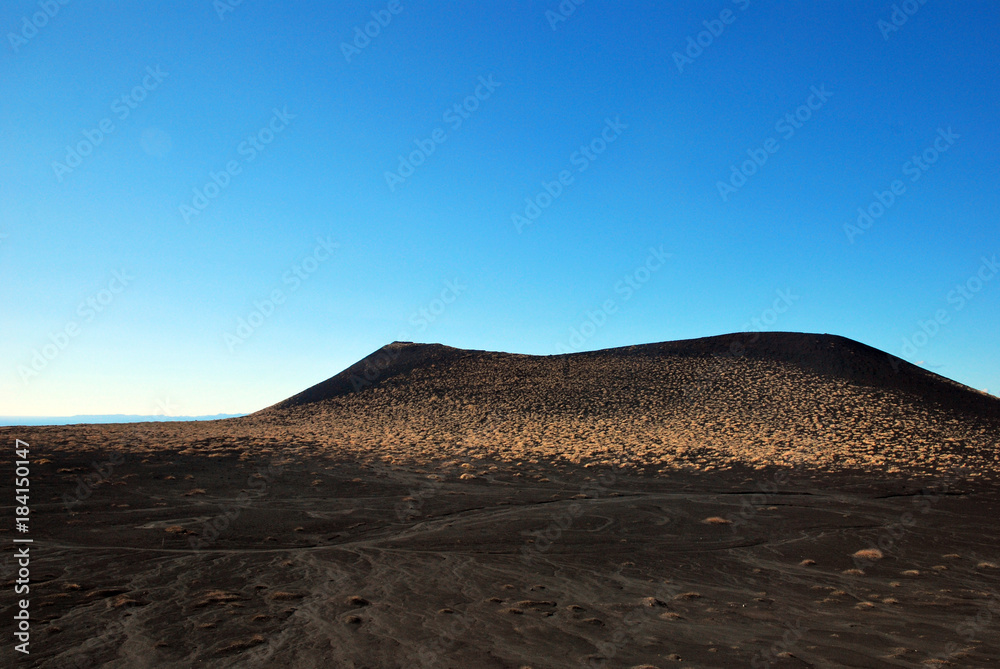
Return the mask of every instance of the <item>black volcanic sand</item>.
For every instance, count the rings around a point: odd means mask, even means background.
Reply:
[[[765,667],[848,666],[853,667],[996,666],[1000,659],[1000,544],[993,530],[1000,506],[997,488],[953,474],[936,480],[884,480],[874,485],[867,474],[816,475],[804,470],[773,469],[660,475],[582,467],[475,463],[479,478],[462,480],[460,466],[424,470],[313,459],[282,464],[233,456],[129,455],[70,512],[62,495],[75,493],[73,479],[107,458],[106,452],[46,453],[45,439],[74,428],[35,428],[29,438],[36,458],[52,460],[33,468],[32,610],[35,616],[32,655],[17,666],[50,667],[272,667]],[[883,559],[855,561],[852,552],[881,544]],[[206,524],[227,514],[233,517],[215,534]],[[4,616],[12,613],[12,587],[4,588]]]
[[[727,336],[542,358],[395,342],[324,382],[252,416],[212,422],[0,428],[5,445],[22,438],[31,447],[32,653],[18,667],[425,667],[541,669],[561,667],[1000,667],[1000,438],[1000,401],[848,339],[824,335],[770,334]],[[14,615],[12,494],[6,527],[0,528],[3,616]],[[0,463],[5,490],[14,477],[13,456]],[[14,650],[5,643],[3,665],[11,666]]]

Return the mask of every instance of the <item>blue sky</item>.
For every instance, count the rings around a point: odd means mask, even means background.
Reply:
[[[385,343],[400,339],[536,354],[594,349],[755,329],[837,333],[876,346],[979,389],[1000,390],[1000,281],[992,264],[1000,250],[999,5],[988,1],[910,3],[893,18],[893,3],[635,2],[407,2],[321,3],[73,2],[6,2],[0,13],[0,309],[0,415],[240,413],[260,409],[332,375]],[[875,215],[857,225],[859,207]]]

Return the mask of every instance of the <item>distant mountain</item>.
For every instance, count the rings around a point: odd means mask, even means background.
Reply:
[[[240,417],[246,414],[220,414],[200,416],[131,415],[114,414],[112,415],[92,415],[58,416],[41,417],[37,416],[0,416],[0,426],[30,426],[121,423],[144,422],[179,421],[204,421]]]
[[[325,381],[237,422],[268,429],[307,429],[318,443],[404,457],[419,450],[424,456],[464,449],[519,458],[544,457],[654,465],[726,466],[738,463],[759,466],[797,461],[836,468],[915,467],[929,471],[958,465],[999,469],[1000,399],[930,372],[870,346],[836,335],[771,332],[735,334],[551,356],[535,356],[459,349],[437,344],[391,343]]]

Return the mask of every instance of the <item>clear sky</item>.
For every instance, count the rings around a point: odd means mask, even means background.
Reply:
[[[399,339],[539,355],[687,338],[753,329],[837,333],[877,347],[977,388],[1000,392],[1000,274],[992,265],[1000,252],[1000,5],[992,1],[905,1],[893,17],[893,2],[561,2],[281,2],[266,0],[104,2],[9,0],[0,12],[0,355],[0,415],[240,413],[257,410],[321,381],[386,343]]]

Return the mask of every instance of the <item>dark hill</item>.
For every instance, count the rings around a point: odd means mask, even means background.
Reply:
[[[386,459],[428,460],[459,452],[518,461],[542,458],[584,462],[707,469],[742,464],[756,467],[797,462],[833,469],[919,470],[929,472],[961,466],[984,471],[997,469],[997,442],[1000,431],[1000,400],[927,371],[864,344],[840,336],[776,332],[734,334],[554,356],[537,356],[457,349],[441,345],[394,342],[333,377],[267,409],[237,421],[269,433],[307,434],[315,443]]]
[[[445,369],[459,361],[501,368],[506,364],[516,368],[526,359],[533,359],[564,378],[567,372],[586,374],[595,360],[659,359],[688,360],[694,363],[711,361],[721,365],[736,364],[740,361],[762,361],[790,365],[800,370],[872,388],[900,391],[949,408],[1000,418],[1000,400],[907,362],[878,349],[838,335],[782,332],[740,333],[552,356],[535,356],[460,349],[438,344],[423,344],[397,341],[383,347],[327,380],[313,386],[265,410],[269,412],[323,401],[387,384],[398,387],[416,370]],[[451,390],[462,392],[457,386]]]

